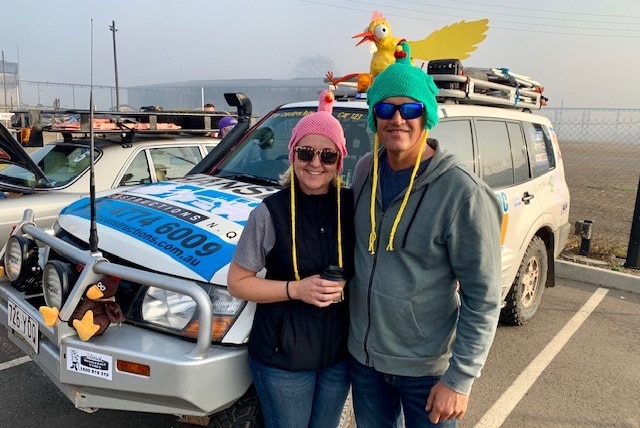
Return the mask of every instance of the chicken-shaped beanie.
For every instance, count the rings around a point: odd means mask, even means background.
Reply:
[[[488,19],[467,22],[461,21],[444,27],[429,34],[425,39],[414,41],[408,41],[413,55],[412,59],[419,59],[425,62],[438,59],[457,59],[462,60],[468,58],[471,52],[476,49],[476,45],[486,38],[485,33],[488,29]],[[370,42],[370,50],[373,54],[370,65],[370,73],[376,76],[395,61],[394,52],[401,38],[392,35],[390,23],[380,11],[374,11],[368,28],[363,32],[352,36],[352,38],[363,37],[355,46],[366,42]]]
[[[335,96],[331,90],[323,90],[320,94],[319,99],[319,103],[317,112],[304,116],[293,129],[291,139],[288,146],[289,152],[289,160],[292,165],[294,164],[294,149],[297,143],[305,136],[309,134],[315,134],[322,135],[333,141],[340,154],[337,163],[337,171],[339,175],[342,171],[343,165],[343,159],[347,154],[344,132],[340,123],[332,114],[333,108],[335,101]]]
[[[68,325],[74,328],[82,341],[88,341],[91,337],[103,334],[106,329],[113,323],[122,323],[125,319],[120,306],[115,300],[115,295],[119,285],[119,279],[114,277],[106,276],[95,284],[89,287],[68,321]],[[46,326],[53,326],[58,318],[58,309],[54,307],[41,306],[39,310],[43,316]]]

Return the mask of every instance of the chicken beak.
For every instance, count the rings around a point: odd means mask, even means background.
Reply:
[[[370,31],[369,32],[368,30],[353,36],[351,37],[354,38],[362,37],[362,40],[361,40],[355,45],[358,46],[362,44],[367,41],[375,42],[374,34]]]

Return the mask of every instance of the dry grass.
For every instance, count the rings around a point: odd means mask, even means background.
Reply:
[[[592,237],[590,243],[588,257],[607,262],[606,267],[613,270],[640,275],[640,269],[625,269],[624,265],[628,249],[640,174],[640,143],[630,144],[616,144],[611,142],[589,143],[574,141],[560,141],[565,170],[565,176],[571,195],[570,222],[585,220],[593,221]],[[575,255],[580,254],[581,237],[572,234],[563,253],[567,255]]]

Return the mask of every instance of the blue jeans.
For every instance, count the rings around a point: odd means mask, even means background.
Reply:
[[[457,419],[443,421],[434,425],[429,419],[429,413],[425,410],[427,399],[431,389],[439,380],[440,376],[430,376],[414,377],[386,374],[361,364],[355,358],[350,357],[349,366],[352,388],[353,403],[356,422],[358,428],[374,428],[397,427],[402,426],[400,416],[403,411],[405,428],[430,427],[457,427]]]
[[[311,371],[288,371],[262,364],[250,357],[249,364],[260,403],[266,428],[300,428],[307,427],[314,428],[337,427],[339,423],[341,414],[349,389],[348,362],[343,361],[323,369]]]

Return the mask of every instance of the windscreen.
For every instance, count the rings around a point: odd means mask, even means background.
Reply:
[[[288,145],[294,127],[300,119],[306,115],[317,111],[316,107],[296,108],[280,109],[273,113],[257,127],[250,130],[250,134],[243,141],[239,147],[232,151],[216,171],[216,175],[241,180],[277,184],[281,175],[289,168],[288,151]],[[346,108],[334,108],[333,114],[340,122],[345,132],[348,154],[344,159],[343,180],[346,186],[350,186],[353,176],[353,170],[357,161],[372,149],[373,134],[366,128],[367,108]]]
[[[37,182],[34,173],[18,165],[0,165],[0,181],[15,186],[36,189],[40,188],[63,187],[73,182],[80,175],[88,169],[90,161],[89,152],[89,147],[85,146],[65,145],[49,144],[31,153],[31,156],[34,161],[44,172],[49,182]],[[100,151],[95,149],[96,159],[99,157]]]

